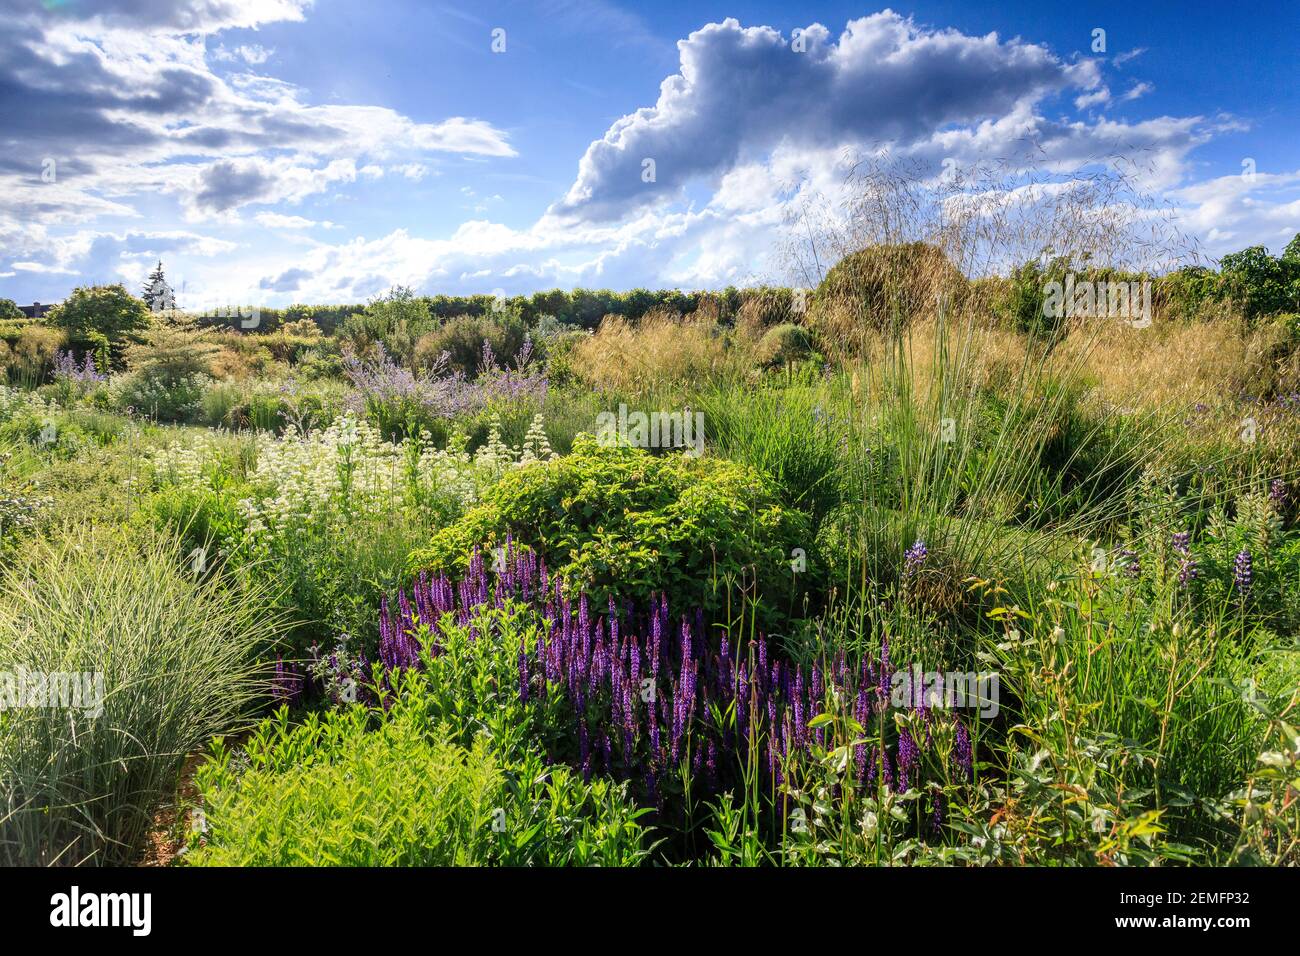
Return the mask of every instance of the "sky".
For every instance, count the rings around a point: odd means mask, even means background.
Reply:
[[[704,289],[790,280],[783,255],[792,209],[845,188],[845,157],[882,149],[936,176],[949,163],[1046,161],[1059,171],[1122,155],[1141,171],[1142,184],[1211,258],[1258,243],[1277,253],[1300,228],[1300,91],[1295,81],[1300,10],[1294,3],[1169,3],[917,2],[891,8],[851,3],[562,0],[446,2],[402,0],[0,0],[0,295],[22,303],[60,301],[74,286],[119,282],[136,292],[160,258],[182,308],[363,302],[400,283],[431,294],[524,293],[559,287]]]

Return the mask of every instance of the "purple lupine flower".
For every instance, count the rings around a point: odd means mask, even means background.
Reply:
[[[1175,552],[1182,556],[1188,556],[1190,549],[1190,532],[1184,531],[1182,532],[1177,532],[1172,535],[1172,545]]]
[[[1134,550],[1125,548],[1121,550],[1120,554],[1122,562],[1124,562],[1124,574],[1131,579],[1135,579],[1141,576],[1141,567],[1140,558],[1138,552]]]
[[[1270,485],[1269,496],[1269,501],[1279,513],[1284,511],[1288,500],[1288,490],[1286,482],[1279,478],[1273,480]]]
[[[925,562],[928,555],[928,549],[924,541],[918,538],[912,546],[905,551],[904,573],[906,577],[911,577],[918,573]]]
[[[1252,555],[1248,549],[1242,549],[1236,556],[1234,560],[1234,583],[1239,594],[1244,597],[1249,592],[1252,583],[1253,569]]]

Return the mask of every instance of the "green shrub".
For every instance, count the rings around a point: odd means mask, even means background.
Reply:
[[[1220,262],[1224,294],[1240,305],[1247,319],[1252,320],[1262,315],[1300,310],[1300,258],[1271,257],[1264,246],[1253,246],[1236,253],[1225,255]],[[1294,241],[1287,252],[1294,248]]]
[[[385,295],[378,297],[361,313],[346,317],[339,335],[350,344],[354,351],[365,353],[375,344],[381,345],[388,355],[394,356],[401,364],[409,365],[414,360],[416,344],[434,326],[427,299],[417,296],[409,287],[395,286]]]
[[[71,337],[87,338],[97,333],[105,337],[116,348],[149,325],[149,312],[143,301],[129,294],[121,284],[76,288],[68,299],[50,311],[46,320],[49,325],[66,330]]]
[[[389,710],[374,713],[358,705],[290,728],[286,709],[260,727],[246,745],[240,771],[230,752],[220,745],[197,775],[207,833],[188,859],[196,865],[239,866],[331,865],[335,866],[526,865],[636,865],[646,854],[639,815],[618,784],[599,778],[586,785],[566,766],[545,766],[536,755],[505,760],[486,734],[476,735],[468,748],[456,742],[448,726],[437,722],[426,705],[426,680],[412,673]]]
[[[115,384],[115,403],[118,409],[164,422],[189,422],[198,419],[202,412],[204,395],[208,380],[205,376],[184,376],[166,379],[149,372],[139,372],[125,377]]]
[[[853,352],[861,349],[865,330],[888,331],[905,326],[915,319],[934,314],[938,297],[959,299],[967,289],[967,280],[937,247],[921,242],[870,246],[846,256],[828,271],[814,293],[808,314],[808,324],[830,347]]]
[[[495,355],[509,362],[520,352],[527,336],[527,329],[517,314],[505,311],[488,316],[457,316],[419,339],[414,353],[416,366],[430,369],[442,353],[448,353],[447,368],[473,378],[482,364],[484,342],[488,343]]]
[[[793,365],[810,357],[814,351],[811,337],[805,329],[792,323],[785,323],[769,329],[759,341],[757,357],[760,363],[766,366],[783,366],[788,370]]]
[[[672,594],[682,606],[717,607],[722,581],[743,576],[755,581],[771,607],[792,590],[791,551],[810,540],[808,520],[801,512],[780,505],[771,484],[750,468],[727,460],[674,454],[657,457],[637,448],[600,446],[590,435],[579,436],[570,456],[513,470],[486,494],[483,503],[434,536],[429,546],[413,554],[408,567],[461,573],[474,547],[496,547],[509,535],[542,553],[551,571],[586,591],[598,604],[611,594],[642,596],[660,591]]]

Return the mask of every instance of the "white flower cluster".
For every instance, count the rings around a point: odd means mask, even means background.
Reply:
[[[487,443],[470,456],[461,437],[454,438],[449,449],[434,448],[429,433],[397,443],[386,442],[374,426],[349,412],[324,429],[303,436],[291,426],[281,438],[260,432],[255,439],[255,462],[246,485],[253,492],[238,503],[245,522],[246,539],[242,544],[259,550],[286,534],[308,526],[335,527],[350,520],[404,514],[416,520],[450,520],[477,502],[485,491],[509,469],[553,457],[540,415],[533,420],[522,448],[516,450],[502,443],[498,424],[494,420]],[[224,482],[217,468],[211,467],[220,437],[214,434],[162,449],[153,455],[158,480],[186,487],[217,491]]]
[[[24,412],[30,412],[37,416],[51,415],[58,411],[57,406],[33,392],[27,392],[0,384],[0,421],[7,421]]]

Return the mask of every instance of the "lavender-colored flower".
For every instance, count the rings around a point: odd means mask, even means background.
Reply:
[[[930,820],[932,831],[937,834],[941,832],[943,819],[943,797],[942,793],[935,793],[933,796],[933,809]]]
[[[896,790],[900,793],[906,792],[909,788],[911,771],[916,768],[919,761],[920,753],[911,735],[907,730],[902,730],[899,737],[897,768],[898,773]]]
[[[1191,533],[1186,531],[1173,533],[1172,544],[1175,554],[1179,556],[1178,571],[1177,579],[1180,587],[1187,588],[1191,582],[1199,576],[1198,561],[1191,555],[1190,548]]]
[[[1288,499],[1288,490],[1286,482],[1279,478],[1273,480],[1270,485],[1269,496],[1270,503],[1280,512],[1285,509]]]
[[[919,539],[905,552],[904,572],[906,577],[911,577],[919,571],[928,556],[928,548],[923,540]]]
[[[954,758],[958,767],[964,774],[967,780],[973,780],[973,756],[969,733],[963,722],[959,720],[956,723],[955,735]]]
[[[286,664],[281,657],[277,656],[276,668],[272,688],[272,693],[276,700],[293,705],[298,700],[302,693],[303,687],[303,678],[298,672],[296,666],[291,662]]]
[[[59,379],[64,379],[70,382],[81,385],[91,385],[107,381],[107,376],[98,372],[92,357],[88,352],[84,357],[83,363],[79,368],[74,354],[70,351],[59,350],[56,354],[54,362],[54,378]]]
[[[494,608],[505,593],[513,604],[531,608],[544,623],[535,642],[520,647],[513,665],[521,706],[560,703],[576,717],[570,742],[573,766],[586,778],[601,767],[628,780],[644,780],[650,801],[661,801],[661,773],[674,771],[689,754],[685,772],[696,774],[703,791],[717,793],[734,782],[735,767],[757,757],[767,778],[780,787],[789,764],[803,759],[825,733],[807,728],[832,692],[853,701],[854,718],[866,729],[889,686],[889,646],[882,640],[879,672],[868,659],[850,669],[841,653],[826,671],[816,664],[808,674],[780,658],[761,636],[733,661],[731,637],[712,645],[701,614],[682,614],[678,641],[667,631],[674,612],[663,595],[654,596],[646,615],[606,600],[609,615],[598,618],[586,592],[574,592],[557,579],[551,587],[537,586],[546,570],[531,549],[508,539],[503,571],[491,574],[480,549],[472,553],[465,576],[458,582],[421,573],[412,589],[382,599],[379,616],[380,664],[378,693],[393,687],[386,675],[405,668],[421,668],[442,652],[443,628],[454,624],[482,637],[495,627],[481,612]],[[858,744],[852,756],[856,779],[895,785],[890,753]],[[899,786],[918,786],[920,769],[918,742],[909,735],[900,740],[898,754]],[[960,730],[954,760],[964,768],[970,740]],[[737,720],[719,725],[711,715],[734,704]],[[335,675],[356,673],[355,662],[339,659]],[[645,677],[654,680],[653,688],[641,688]]]
[[[1253,565],[1251,553],[1248,549],[1243,549],[1236,556],[1234,560],[1234,583],[1240,595],[1245,596],[1251,588],[1253,572]]]
[[[1122,549],[1120,553],[1121,560],[1124,564],[1124,572],[1127,577],[1135,579],[1141,576],[1141,565],[1139,555],[1137,551],[1130,549]]]

